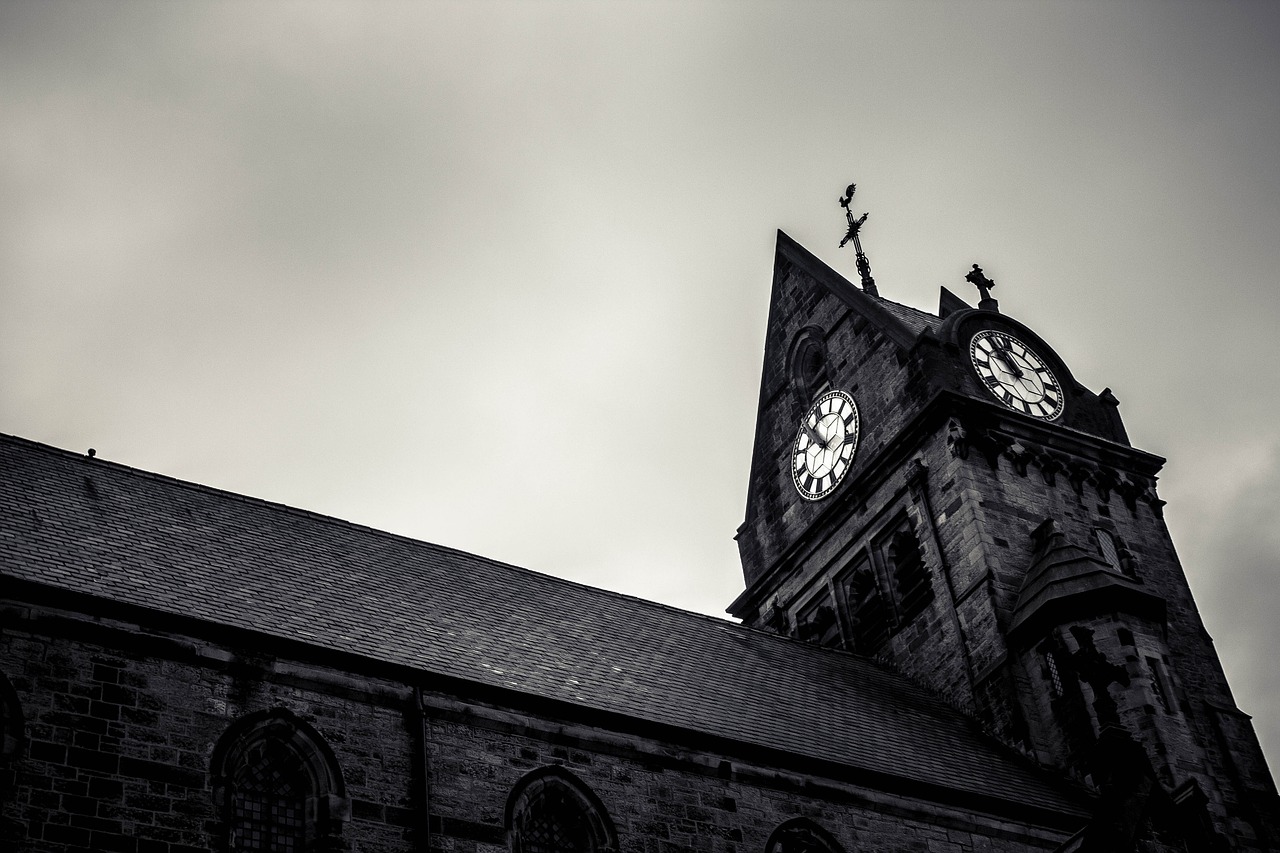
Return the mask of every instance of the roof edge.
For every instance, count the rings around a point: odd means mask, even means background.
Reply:
[[[917,337],[900,321],[880,305],[871,297],[780,229],[777,233],[777,246],[776,255],[784,258],[803,270],[813,279],[870,321],[875,323],[902,349],[909,350]]]

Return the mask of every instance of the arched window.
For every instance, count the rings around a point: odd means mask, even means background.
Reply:
[[[797,636],[803,641],[829,647],[836,647],[841,643],[840,631],[835,611],[831,604],[830,596],[824,591],[810,600],[796,615]]]
[[[595,795],[571,774],[559,767],[547,767],[530,773],[517,784],[508,801],[506,812],[507,837],[511,853],[600,853],[617,850],[616,833],[607,812]]]
[[[775,829],[766,846],[766,853],[841,853],[841,849],[833,837],[814,822],[806,818],[796,818],[785,822]]]
[[[225,732],[214,751],[212,769],[215,800],[223,816],[227,851],[265,851],[269,853],[303,853],[325,848],[339,833],[348,808],[343,781],[334,756],[317,731],[285,709],[274,709],[242,717]]]

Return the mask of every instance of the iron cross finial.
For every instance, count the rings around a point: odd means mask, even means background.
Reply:
[[[857,268],[860,274],[863,290],[872,295],[879,295],[870,270],[870,265],[860,245],[859,232],[869,215],[865,213],[860,217],[855,218],[850,208],[857,184],[850,184],[847,188],[844,196],[839,199],[839,204],[845,211],[848,224],[848,231],[838,246],[842,248],[851,241],[855,244]]]
[[[839,203],[845,210],[849,228],[848,232],[839,244],[841,248],[851,240],[856,239],[862,225],[866,220],[869,214],[865,213],[859,218],[855,218],[850,207],[856,188],[856,184],[850,184],[846,190],[846,195],[840,198]]]

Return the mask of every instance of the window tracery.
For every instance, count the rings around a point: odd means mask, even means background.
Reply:
[[[303,721],[281,708],[242,717],[226,731],[215,749],[212,764],[215,801],[222,809],[227,851],[263,851],[267,853],[300,853],[320,849],[340,833],[346,810],[345,790],[335,758],[318,733]]]
[[[799,638],[804,641],[830,647],[839,645],[841,640],[840,631],[835,611],[831,604],[830,594],[825,591],[813,597],[798,613],[796,621]]]
[[[509,798],[506,814],[506,821],[509,847],[512,853],[603,853],[617,849],[616,836],[612,822],[600,801],[578,780],[562,768],[550,767],[534,771],[519,782]]]

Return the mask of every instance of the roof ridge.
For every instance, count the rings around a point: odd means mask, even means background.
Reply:
[[[942,318],[935,314],[927,310],[919,308],[909,304],[890,299],[878,294],[873,295],[868,294],[874,299],[926,315],[935,319],[941,320]]]

